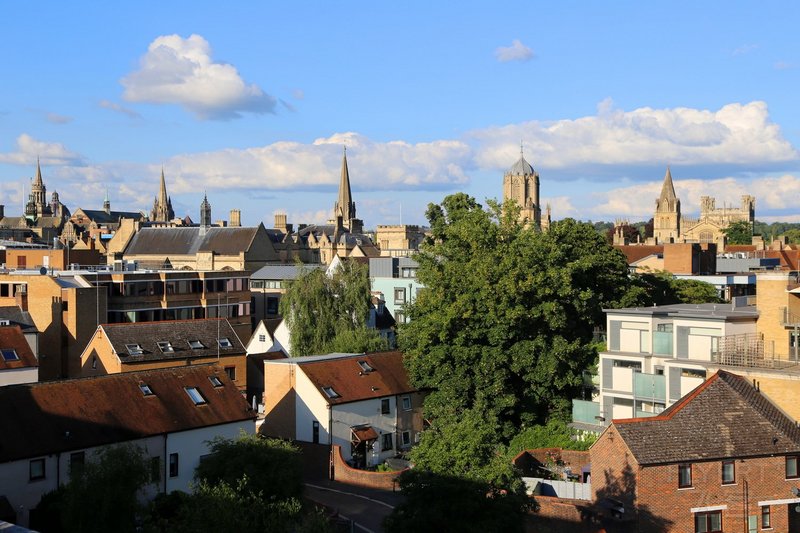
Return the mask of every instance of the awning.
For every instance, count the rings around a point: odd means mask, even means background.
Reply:
[[[352,427],[351,430],[353,437],[353,443],[358,442],[374,440],[378,439],[378,434],[371,426],[367,425],[368,426]]]

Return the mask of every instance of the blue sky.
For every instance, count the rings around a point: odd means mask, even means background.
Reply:
[[[737,205],[742,194],[755,194],[757,219],[800,221],[795,201],[800,191],[800,111],[796,96],[800,80],[797,3],[673,2],[557,2],[432,3],[326,2],[132,2],[112,4],[17,1],[0,6],[0,199],[9,215],[18,215],[39,155],[48,192],[56,190],[67,207],[99,208],[107,190],[114,209],[150,210],[163,164],[176,213],[199,219],[199,205],[206,190],[216,219],[239,207],[245,224],[272,223],[274,212],[286,212],[291,223],[326,221],[332,211],[343,145],[347,145],[354,196],[364,224],[424,223],[425,205],[462,190],[482,201],[502,195],[502,174],[518,158],[520,141],[541,178],[541,193],[556,217],[602,220],[650,218],[667,164],[671,169],[685,213],[698,213],[700,195],[716,196],[718,205]]]

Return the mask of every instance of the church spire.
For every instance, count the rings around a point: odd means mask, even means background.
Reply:
[[[171,200],[167,194],[165,180],[164,169],[162,165],[159,195],[154,201],[154,205],[150,217],[151,221],[162,222],[170,222],[174,217],[174,212],[171,204]]]
[[[40,165],[40,160],[38,155],[37,158],[37,167],[36,176],[34,182],[34,186],[42,186],[43,182],[42,177]]]
[[[659,196],[659,201],[670,200],[674,200],[677,198],[675,192],[672,178],[670,168],[668,165],[666,172],[663,183],[660,198]]]
[[[341,216],[344,224],[349,227],[349,220],[356,218],[356,208],[355,204],[352,200],[348,166],[346,156],[346,148],[344,146],[338,198],[334,208],[334,218]]]
[[[165,205],[168,200],[166,189],[164,169],[162,165],[161,174],[160,188],[158,200],[160,204]]]

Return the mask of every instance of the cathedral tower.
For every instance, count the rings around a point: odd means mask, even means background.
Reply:
[[[28,201],[25,208],[25,215],[27,218],[34,219],[44,216],[50,216],[52,213],[51,209],[46,200],[46,188],[43,182],[39,160],[37,157],[37,167],[36,176],[32,182]]]
[[[514,200],[521,207],[520,222],[527,224],[532,224],[541,229],[540,184],[539,175],[525,159],[523,153],[522,146],[520,146],[520,158],[505,174],[503,180],[503,201]]]
[[[664,179],[660,196],[656,201],[656,211],[654,216],[653,231],[653,235],[657,244],[680,242],[679,241],[681,234],[680,221],[681,223],[680,201],[676,196],[670,170],[668,166]]]
[[[165,181],[164,171],[162,166],[160,189],[159,194],[154,201],[152,212],[151,210],[150,220],[156,222],[169,222],[175,217],[171,202],[171,198],[167,195]]]

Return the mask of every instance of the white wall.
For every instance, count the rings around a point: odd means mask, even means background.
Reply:
[[[0,386],[27,383],[34,383],[38,382],[38,367],[25,367],[27,368],[9,369],[0,371]]]
[[[296,426],[295,431],[296,439],[300,441],[313,442],[313,421],[319,421],[319,442],[325,444],[329,443],[329,421],[330,413],[328,403],[323,397],[323,393],[317,389],[302,370],[300,366],[296,365],[295,389],[296,393]]]
[[[290,332],[285,320],[282,320],[276,329],[273,337],[274,343],[274,349],[282,349],[287,356],[291,356],[291,351]]]
[[[396,454],[397,404],[396,396],[389,396],[332,406],[333,423],[333,444],[339,444],[342,448],[343,457],[347,460],[351,457],[350,449],[351,427],[360,425],[369,424],[378,434],[378,438],[375,442],[371,453],[367,452],[367,466],[377,465]],[[386,433],[392,433],[393,448],[386,451],[381,451],[382,437]],[[389,399],[390,413],[385,415],[381,413],[381,399]]]
[[[247,355],[256,354],[261,354],[270,351],[274,344],[274,343],[266,327],[263,322],[259,322],[249,340],[246,347],[246,351]],[[264,336],[264,341],[259,340],[259,336]]]

